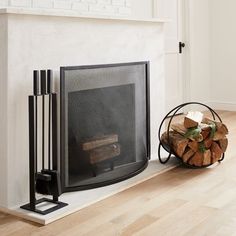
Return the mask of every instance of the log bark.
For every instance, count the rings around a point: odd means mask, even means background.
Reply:
[[[203,153],[202,153],[198,151],[198,152],[195,153],[193,157],[189,160],[189,164],[194,166],[201,167],[203,164]]]
[[[197,152],[199,149],[199,143],[196,141],[190,141],[188,144],[189,147],[195,152]]]
[[[203,155],[203,166],[206,166],[211,164],[211,152],[209,149],[205,151]]]
[[[201,133],[203,138],[203,140],[204,140],[209,137],[211,131],[210,128],[206,128],[208,129],[203,129]]]
[[[216,124],[217,128],[217,131],[226,135],[228,134],[228,129],[225,124],[217,122],[219,123]]]
[[[187,128],[192,128],[198,126],[198,122],[195,121],[187,117],[185,117],[184,120],[184,127]]]
[[[90,165],[91,164],[95,164],[105,160],[107,160],[120,155],[120,150],[121,152],[120,145],[121,144],[116,143],[115,144],[111,144],[106,146],[99,147],[92,150],[87,151],[87,158],[89,158]]]
[[[172,147],[175,153],[180,157],[182,157],[184,153],[186,147],[187,147],[189,140],[178,133],[171,131],[173,132],[169,132],[169,136],[170,144]],[[161,138],[162,142],[163,142],[168,145],[167,132],[165,132],[162,136]]]
[[[217,131],[214,135],[213,140],[214,141],[218,141],[225,138],[225,134],[221,133]]]
[[[118,141],[118,135],[116,134],[112,134],[108,135],[96,136],[90,139],[85,140],[81,145],[83,151],[86,151],[91,150],[95,148],[110,144],[117,143]]]
[[[204,140],[204,144],[207,149],[209,149],[211,146],[213,142],[212,138],[208,138]]]
[[[222,157],[223,152],[220,147],[216,142],[213,142],[211,147],[212,159],[212,163],[214,163],[218,161],[219,159],[220,161],[221,155]]]
[[[184,119],[184,124],[185,128],[192,128],[197,127],[199,123],[201,123],[203,118],[203,114],[200,112],[196,111],[192,112],[194,111],[190,112],[189,111]]]
[[[192,149],[188,148],[186,152],[184,154],[182,160],[183,158],[183,162],[187,163],[188,161],[195,153]]]
[[[204,118],[203,121],[203,123],[208,124],[213,123],[217,126],[216,127],[217,132],[224,134],[222,135],[227,135],[228,133],[228,129],[226,125],[220,122],[212,120],[208,118]]]
[[[177,123],[178,124],[173,124],[171,125],[171,129],[178,133],[182,135],[185,135],[187,131],[187,130],[184,126],[183,124]]]
[[[226,137],[223,139],[219,140],[219,144],[221,149],[223,153],[225,152],[228,146],[228,140]]]

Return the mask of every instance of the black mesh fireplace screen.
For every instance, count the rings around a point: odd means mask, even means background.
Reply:
[[[115,183],[133,176],[139,173],[147,167],[150,151],[149,128],[149,62],[136,62],[130,63],[89,66],[67,67],[61,67],[61,91],[60,95],[61,101],[61,146],[61,165],[62,185],[63,191],[72,191],[93,188]]]

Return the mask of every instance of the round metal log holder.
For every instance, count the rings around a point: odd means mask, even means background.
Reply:
[[[200,167],[191,165],[182,161],[182,158],[179,157],[173,150],[173,149],[170,144],[170,139],[169,134],[172,121],[178,112],[183,108],[190,105],[198,105],[202,106],[206,108],[210,111],[213,120],[215,121],[218,119],[221,123],[222,121],[222,120],[215,110],[205,104],[198,102],[187,102],[189,103],[184,103],[177,106],[167,113],[166,115],[161,122],[158,132],[159,143],[158,150],[158,157],[161,164],[165,164],[170,160],[171,156],[174,156],[180,160],[184,166],[195,169],[204,168],[211,166],[213,164],[205,165],[204,165]],[[167,127],[167,144],[163,143],[161,140],[161,132],[163,125],[167,119],[169,119]],[[161,156],[161,148],[163,148],[168,154],[167,158],[163,160]],[[223,152],[221,159],[217,161],[220,162],[224,160],[224,158],[225,154]]]

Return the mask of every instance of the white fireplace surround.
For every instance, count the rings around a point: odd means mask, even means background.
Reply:
[[[140,61],[150,61],[151,117],[151,159],[155,160],[157,156],[157,132],[159,124],[165,112],[164,107],[165,90],[164,69],[164,42],[163,19],[138,20],[134,19],[95,17],[91,17],[63,14],[62,12],[34,11],[10,8],[12,9],[0,9],[0,127],[0,209],[11,209],[22,204],[27,203],[28,199],[28,111],[27,97],[32,93],[32,70],[37,69],[54,69],[56,82],[59,82],[59,66],[69,66],[116,63]]]

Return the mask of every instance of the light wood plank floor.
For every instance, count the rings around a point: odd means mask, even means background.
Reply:
[[[183,235],[200,236],[227,236],[236,235],[236,125],[236,112],[230,112],[222,111],[220,113],[223,120],[228,126],[230,131],[229,138],[230,142],[225,161],[213,168],[194,170],[179,167],[102,201],[54,223],[46,226],[42,226],[35,224],[1,213],[0,214],[0,236],[25,236],[30,235],[59,236],[72,236],[89,235],[93,236],[120,235],[142,235],[146,236],[151,235],[166,236],[170,235],[179,236]]]

